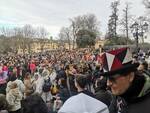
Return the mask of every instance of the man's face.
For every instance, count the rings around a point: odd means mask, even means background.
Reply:
[[[112,94],[117,95],[121,95],[125,93],[129,87],[134,78],[134,74],[130,72],[131,73],[129,73],[125,75],[118,75],[114,77],[111,77],[107,79],[107,86],[111,88]]]

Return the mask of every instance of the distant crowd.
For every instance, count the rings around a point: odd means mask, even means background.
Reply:
[[[57,113],[68,99],[73,96],[80,94],[78,93],[83,93],[98,100],[102,102],[107,106],[110,113],[117,113],[112,106],[112,102],[114,102],[114,96],[111,90],[112,90],[108,85],[108,81],[107,77],[104,77],[103,74],[105,72],[103,63],[103,59],[102,55],[104,51],[101,54],[98,50],[86,49],[79,49],[77,50],[66,50],[62,51],[60,50],[41,53],[21,55],[4,55],[0,56],[0,113]],[[137,63],[140,65],[136,69],[138,70],[138,74],[145,74],[150,77],[150,51],[148,50],[145,52],[140,49],[139,48],[138,52],[132,52],[132,59],[133,63]],[[108,63],[111,60],[107,60]]]

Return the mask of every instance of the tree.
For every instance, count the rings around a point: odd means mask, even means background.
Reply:
[[[11,44],[10,41],[11,43],[10,38],[11,37],[7,37],[3,35],[1,35],[0,38],[0,52],[2,53],[6,53],[7,55],[8,52],[12,52],[11,45],[8,44]],[[8,45],[9,45],[9,46],[8,47]]]
[[[7,37],[10,37],[12,32],[11,29],[10,29],[6,27],[3,27],[0,29],[1,33],[2,34]]]
[[[96,34],[94,32],[87,30],[80,30],[79,32],[78,30],[77,36],[76,43],[77,41],[77,46],[80,48],[88,47],[89,46],[90,47],[94,45],[95,45]]]
[[[23,50],[23,53],[25,53],[25,50],[28,50],[29,53],[31,53],[31,47],[33,43],[35,37],[39,37],[40,38],[39,41],[41,44],[42,51],[44,46],[48,41],[48,39],[46,39],[46,38],[48,34],[48,33],[45,28],[41,27],[37,29],[34,28],[30,25],[26,25],[20,28],[18,27],[12,28],[14,29],[9,29],[4,27],[0,29],[1,35],[2,33],[0,43],[3,46],[0,46],[1,52],[5,51],[10,52],[16,53],[18,49],[19,48]]]
[[[122,18],[120,23],[123,28],[122,30],[125,32],[126,36],[125,39],[126,37],[126,44],[128,44],[129,34],[129,28],[131,20],[131,15],[129,15],[129,10],[130,8],[129,3],[126,3],[125,9],[123,9],[123,18]]]
[[[118,11],[119,1],[115,1],[111,3],[112,15],[111,15],[109,20],[108,21],[108,37],[110,38],[114,38],[115,37],[116,39],[117,35],[117,26],[118,22],[117,24],[118,20]]]
[[[4,53],[11,52],[15,52],[16,49],[13,48],[16,48],[16,45],[14,44],[16,40],[12,40],[13,32],[13,30],[6,27],[4,27],[0,29],[2,35],[1,36],[1,41],[0,39],[1,43],[2,48],[1,46],[1,52],[6,52]]]
[[[143,0],[143,3],[147,9],[150,9],[150,1],[148,0]]]
[[[63,42],[67,42],[69,46],[69,51],[71,48],[71,40],[72,40],[70,28],[66,27],[62,27],[59,34],[60,39],[61,43]]]
[[[71,26],[70,27],[72,31],[73,41],[73,49],[77,38],[77,33],[81,30],[87,30],[95,33],[96,35],[99,34],[99,22],[94,14],[88,14],[84,15],[75,17],[72,19],[70,19],[71,23]]]
[[[37,37],[40,38],[40,44],[42,53],[43,52],[45,44],[48,42],[47,36],[48,34],[47,30],[43,27],[38,27],[37,30]]]
[[[22,41],[24,37],[23,38],[23,33],[22,28],[16,27],[12,29],[12,35],[11,40],[12,44],[12,48],[14,52],[17,52],[19,47],[22,47]]]
[[[35,32],[34,28],[30,25],[25,25],[22,29],[22,34],[23,38],[20,40],[22,40],[21,43],[22,41],[21,45],[22,44],[21,48],[23,49],[23,53],[25,53],[25,49],[28,49],[28,52],[31,53],[31,45],[33,41],[33,37],[35,36]]]
[[[126,36],[120,35],[119,37],[118,35],[118,40],[113,40],[115,39],[111,38],[108,40],[107,41],[105,44],[105,46],[109,46],[118,45],[126,45],[127,40],[128,41],[129,46],[130,44],[134,44],[134,41],[128,38],[129,39],[126,39]]]
[[[71,24],[70,26],[72,30],[73,43],[73,49],[74,49],[76,41],[76,35],[79,29],[79,27],[75,24],[75,20],[71,19],[70,18]]]

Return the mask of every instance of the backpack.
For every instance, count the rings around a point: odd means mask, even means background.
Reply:
[[[43,89],[42,87],[43,92],[49,92],[51,88],[51,81],[49,76],[47,80],[46,78],[44,81]]]

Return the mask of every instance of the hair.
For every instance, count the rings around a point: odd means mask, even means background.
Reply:
[[[148,63],[145,61],[144,60],[141,64],[143,65],[145,70],[148,70]]]
[[[64,78],[60,78],[61,84],[62,86],[66,88],[67,86],[66,80]]]
[[[39,70],[39,74],[42,74],[43,70],[41,67]]]
[[[65,70],[69,70],[70,69],[68,64],[67,66],[66,64]]]
[[[105,78],[101,78],[103,79],[97,79],[97,85],[98,89],[106,90],[107,88],[107,79]]]
[[[14,74],[10,76],[9,80],[11,81],[15,81],[17,79],[16,74],[12,73]]]
[[[100,69],[100,65],[96,65],[96,70],[99,70]]]
[[[25,75],[24,79],[28,79],[28,76],[30,76],[30,73],[28,71]]]
[[[78,75],[75,80],[76,80],[76,82],[81,88],[85,88],[85,87],[87,84],[87,79],[85,75]]]
[[[22,108],[21,106],[22,112],[23,113],[48,113],[48,109],[45,102],[43,100],[40,96],[41,95],[35,94],[32,95],[23,100],[22,100],[21,104],[22,102]]]

